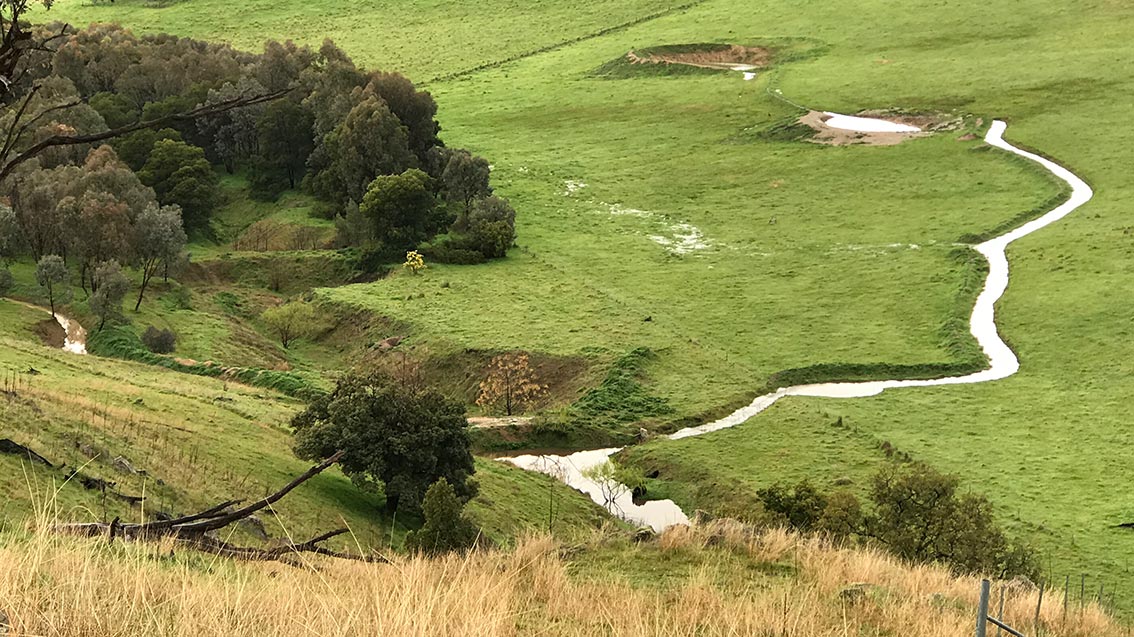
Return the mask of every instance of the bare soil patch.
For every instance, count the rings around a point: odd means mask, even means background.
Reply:
[[[920,128],[922,132],[865,132],[832,128],[824,124],[831,117],[820,111],[810,111],[797,121],[813,129],[816,133],[808,140],[816,143],[835,145],[862,144],[884,146],[898,144],[907,140],[926,136],[934,132],[957,129],[963,124],[962,118],[945,115],[919,114],[908,114],[885,111],[872,110],[856,113],[855,116],[879,119]]]
[[[525,426],[531,423],[533,417],[527,416],[510,416],[506,417],[468,417],[469,425],[475,428],[493,428],[515,426]]]
[[[57,321],[53,318],[47,318],[37,323],[31,328],[46,346],[58,349],[63,347],[67,336],[65,331]]]
[[[763,47],[749,47],[738,45],[728,45],[717,48],[679,52],[654,51],[640,54],[633,51],[627,52],[627,59],[633,64],[679,64],[698,67],[730,70],[736,67],[765,68],[771,65],[773,54],[770,49]]]

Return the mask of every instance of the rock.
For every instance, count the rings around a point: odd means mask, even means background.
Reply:
[[[656,536],[656,534],[652,528],[647,526],[637,528],[632,536],[633,542],[640,543],[652,541]]]
[[[958,141],[971,141],[977,139],[976,135],[971,133],[967,133],[957,138]]]
[[[269,539],[269,535],[266,530],[264,523],[257,516],[253,515],[246,518],[239,520],[238,525],[251,535],[262,541]]]
[[[121,472],[137,475],[145,475],[145,471],[136,469],[129,460],[122,456],[116,456],[112,461],[113,467]]]
[[[389,350],[399,345],[404,340],[405,336],[394,336],[382,340],[378,344],[378,348],[381,350]]]
[[[869,583],[854,583],[842,589],[839,594],[840,599],[849,604],[853,605],[865,601],[867,596],[875,587]]]
[[[841,476],[833,481],[833,485],[838,486],[845,486],[850,485],[854,483],[853,479],[847,476]]]

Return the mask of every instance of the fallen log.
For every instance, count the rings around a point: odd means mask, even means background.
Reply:
[[[55,467],[51,462],[31,449],[25,446],[8,439],[0,439],[0,453],[15,455],[21,455],[27,458],[30,462],[42,464],[50,468]]]
[[[140,523],[122,524],[118,518],[109,523],[72,523],[56,525],[53,530],[59,533],[92,537],[121,538],[127,540],[155,541],[170,538],[184,546],[198,550],[236,559],[263,561],[281,560],[285,556],[306,552],[338,558],[370,562],[387,562],[386,558],[380,556],[360,555],[338,552],[318,545],[322,542],[347,532],[347,529],[337,529],[317,536],[307,541],[270,548],[247,547],[230,544],[215,537],[214,532],[246,518],[278,501],[297,487],[337,462],[345,453],[340,451],[307,471],[273,494],[236,510],[229,510],[243,500],[229,500],[200,512],[176,518]]]

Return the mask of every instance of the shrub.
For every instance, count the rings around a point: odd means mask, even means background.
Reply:
[[[772,515],[774,521],[802,532],[810,532],[818,530],[820,521],[828,505],[827,497],[821,494],[809,481],[805,480],[791,487],[783,484],[776,484],[758,491],[757,494],[763,504],[765,511]]]
[[[1034,553],[1027,546],[1011,542],[994,522],[991,503],[983,496],[972,494],[957,495],[958,477],[940,473],[924,463],[886,467],[875,476],[871,493],[875,511],[864,521],[864,533],[873,538],[899,557],[917,561],[947,563],[959,572],[988,574],[1003,578],[1018,576],[1035,577],[1037,569]]]
[[[423,500],[422,508],[425,522],[420,530],[409,533],[406,538],[406,548],[411,551],[424,553],[428,555],[437,555],[450,552],[465,551],[475,547],[479,534],[479,529],[462,514],[464,506],[457,496],[453,488],[445,478],[441,478],[430,486]]]
[[[158,329],[153,326],[149,326],[143,333],[141,337],[142,342],[150,352],[158,354],[168,354],[173,352],[176,347],[176,336],[170,329]]]
[[[4,269],[0,269],[0,297],[5,297],[10,293],[14,283],[12,273],[6,268]]]
[[[249,181],[250,185],[249,192],[252,198],[261,201],[271,202],[276,201],[281,194],[290,188],[289,181],[286,174],[274,170],[270,164],[261,158],[253,158]]]
[[[844,539],[859,533],[862,527],[864,516],[861,504],[857,496],[843,488],[828,495],[826,499],[826,504],[816,524],[817,531],[839,539]]]
[[[298,338],[307,338],[313,336],[321,329],[318,323],[318,318],[315,308],[312,304],[300,302],[290,302],[283,305],[267,309],[261,315],[261,321],[278,336],[283,347],[287,349],[292,342]]]
[[[456,265],[475,265],[485,263],[488,259],[479,251],[465,248],[461,242],[440,242],[431,246],[423,246],[419,251],[432,262]]]

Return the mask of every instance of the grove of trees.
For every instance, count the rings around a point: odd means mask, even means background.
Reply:
[[[29,24],[28,11],[33,4],[51,5],[51,1],[1,0],[0,15],[9,26],[0,39],[0,259],[60,257],[90,300],[100,291],[96,271],[110,263],[136,268],[139,282],[134,308],[138,311],[156,274],[166,277],[182,262],[189,237],[211,237],[213,216],[225,200],[217,172],[238,173],[248,180],[253,196],[271,200],[287,189],[302,188],[322,201],[319,213],[336,221],[338,247],[358,249],[360,264],[398,263],[415,249],[432,262],[476,263],[504,256],[515,240],[515,212],[507,201],[492,195],[489,163],[465,150],[444,147],[434,99],[400,74],[361,69],[329,40],[317,48],[270,41],[258,55],[227,46],[164,34],[139,36],[118,25],[95,24],[79,31],[62,24]],[[117,312],[109,312],[100,321],[116,321]],[[104,293],[95,304],[114,301]]]

